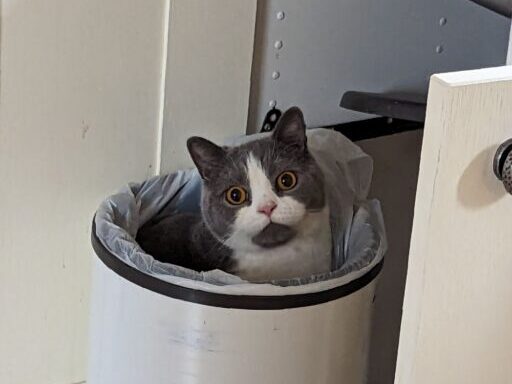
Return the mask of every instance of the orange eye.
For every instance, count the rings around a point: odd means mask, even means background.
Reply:
[[[229,204],[234,205],[240,205],[244,203],[247,199],[247,192],[241,187],[236,186],[229,188],[226,192],[226,199]]]
[[[277,179],[277,187],[282,191],[287,191],[292,189],[296,186],[297,182],[297,177],[295,173],[290,171],[287,171],[280,174]]]

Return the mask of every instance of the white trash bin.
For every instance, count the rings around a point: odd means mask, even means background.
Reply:
[[[371,159],[356,146],[336,132],[320,129],[308,132],[309,147],[325,173],[329,188],[336,191],[337,200],[331,197],[330,207],[333,212],[334,270],[321,276],[262,284],[252,284],[220,271],[201,273],[158,262],[143,252],[133,239],[139,227],[153,217],[198,209],[200,182],[196,171],[183,171],[131,185],[105,201],[96,214],[92,231],[92,242],[97,256],[94,267],[91,313],[89,366],[88,384],[186,384],[190,383],[225,384],[364,384],[366,380],[372,308],[377,277],[382,267],[386,243],[379,202],[365,201],[371,177]]]

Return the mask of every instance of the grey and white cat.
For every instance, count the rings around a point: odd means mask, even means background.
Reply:
[[[325,195],[323,174],[307,148],[304,118],[299,108],[293,107],[284,113],[271,136],[234,147],[220,147],[205,139],[197,137],[190,138],[187,143],[190,154],[203,180],[201,210],[203,215],[179,214],[141,228],[136,238],[144,250],[159,260],[202,271],[218,268],[255,282],[308,276],[329,271],[331,266],[331,234],[328,208]]]

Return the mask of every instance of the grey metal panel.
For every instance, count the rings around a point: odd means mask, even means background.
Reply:
[[[510,24],[508,19],[466,0],[259,0],[253,66],[249,124],[249,133],[259,128],[268,109],[270,100],[276,100],[280,109],[296,104],[303,108],[309,126],[318,126],[339,123],[361,119],[364,115],[341,109],[339,105],[342,94],[346,91],[426,93],[431,73],[501,65],[506,61]],[[276,40],[284,42],[281,50],[273,47]],[[281,74],[275,81],[272,77],[274,70]],[[276,16],[279,11],[285,12],[281,21]]]
[[[507,61],[507,65],[512,65],[512,25],[511,25],[509,41],[508,48]]]

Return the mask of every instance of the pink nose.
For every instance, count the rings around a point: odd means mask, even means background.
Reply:
[[[266,216],[270,217],[273,211],[276,207],[276,205],[274,202],[270,202],[263,205],[258,208],[258,212],[261,213],[265,214]]]

